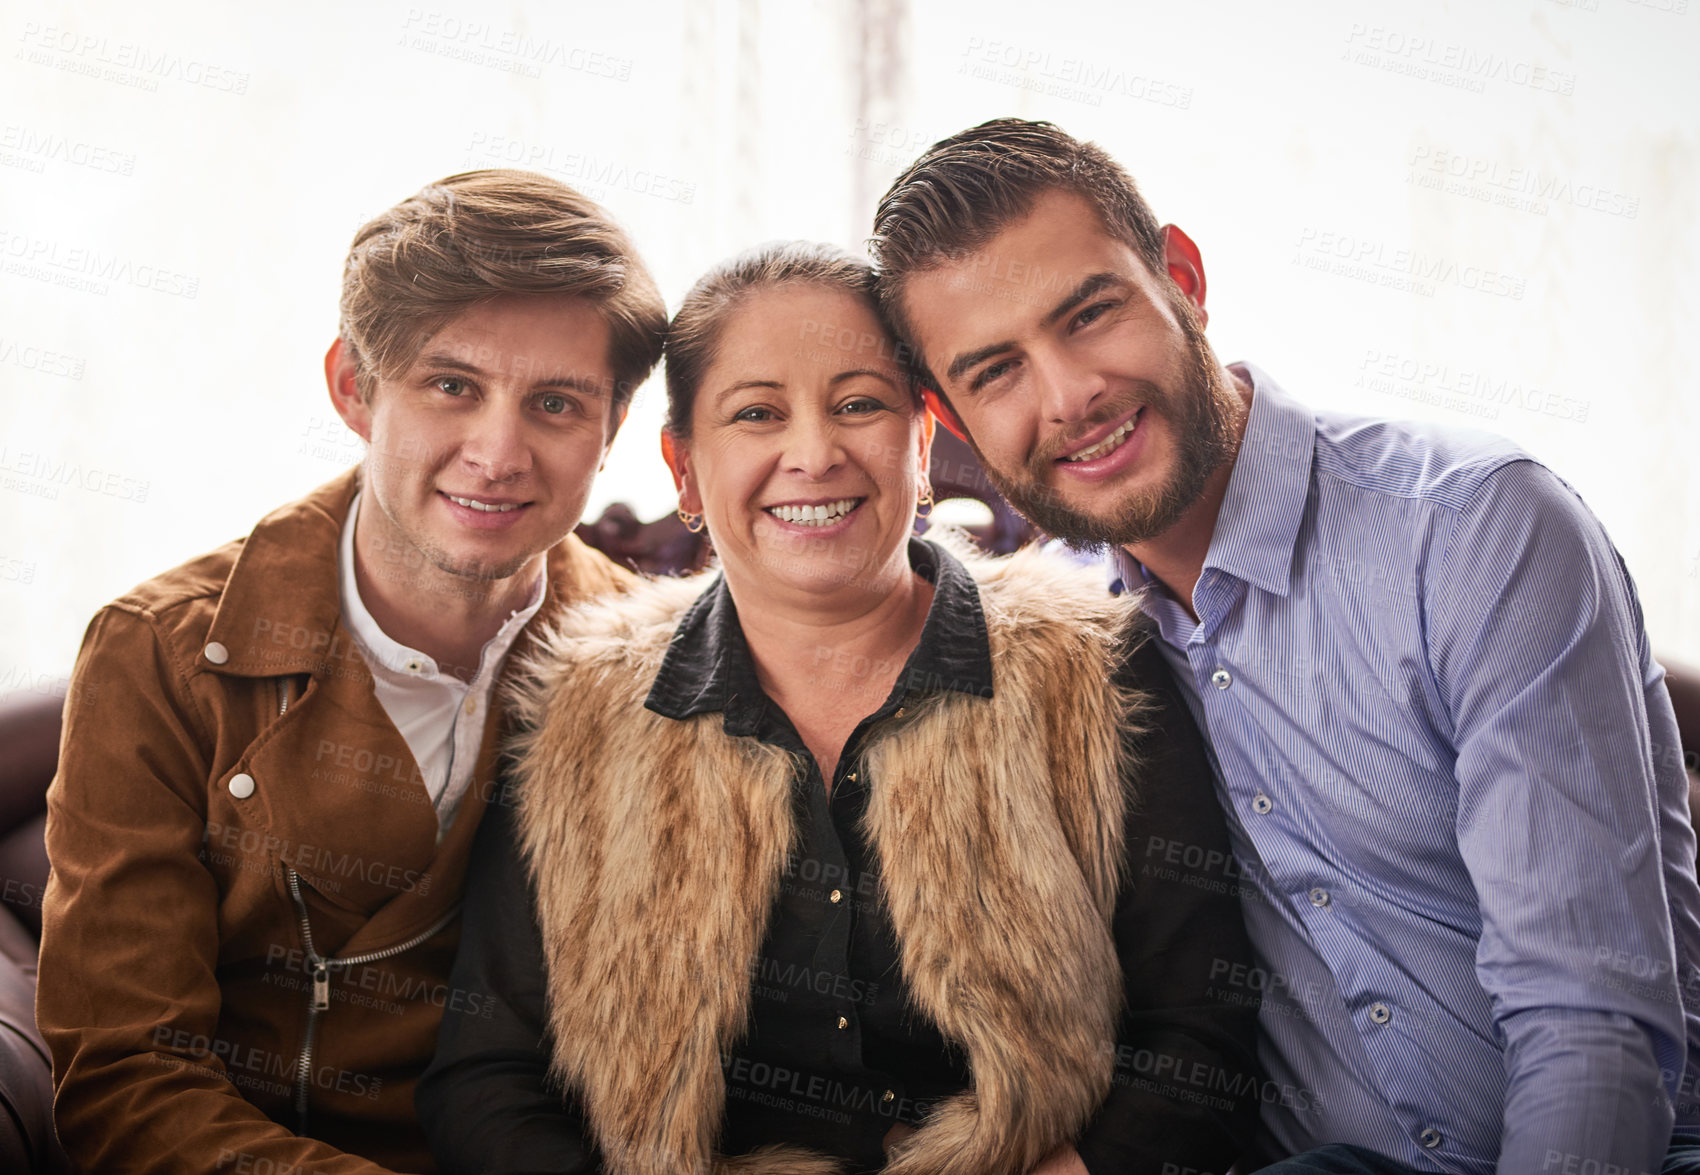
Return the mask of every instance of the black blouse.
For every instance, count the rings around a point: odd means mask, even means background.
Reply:
[[[860,722],[844,745],[829,798],[818,766],[785,713],[762,690],[725,581],[720,579],[687,611],[645,704],[669,719],[721,712],[726,733],[783,748],[799,763],[792,795],[799,846],[787,866],[759,955],[750,961],[751,1011],[748,1032],[722,1061],[728,1095],[718,1150],[734,1155],[777,1143],[802,1146],[845,1159],[853,1171],[879,1170],[884,1136],[895,1122],[919,1124],[932,1103],[972,1086],[967,1060],[909,1000],[892,926],[879,898],[878,865],[861,826],[874,781],[861,757],[862,742],[872,726],[920,698],[946,689],[989,698],[995,680],[977,587],[961,563],[929,542],[910,540],[910,564],[936,588],[920,639],[882,706]],[[1158,697],[1137,753],[1146,785],[1128,815],[1129,874],[1114,920],[1128,1006],[1118,1048],[1117,1085],[1076,1146],[1091,1171],[1225,1170],[1256,1116],[1255,1006],[1212,998],[1211,977],[1252,961],[1233,885],[1171,864],[1170,842],[1203,848],[1181,859],[1231,860],[1200,738],[1159,654],[1147,643],[1131,653],[1117,676]],[[416,1102],[435,1153],[447,1172],[588,1172],[600,1169],[577,1106],[548,1085],[543,965],[538,927],[509,809],[496,803],[485,814],[470,866],[463,938],[450,987],[480,995],[478,1018],[446,1011],[435,1061],[421,1082]],[[1163,870],[1136,868],[1151,843],[1163,846]]]
[[[704,712],[721,712],[727,735],[757,739],[791,753],[798,765],[792,797],[799,847],[788,862],[760,955],[750,963],[751,999],[750,1033],[723,1062],[728,1096],[720,1152],[737,1155],[773,1143],[797,1144],[851,1159],[857,1169],[877,1170],[883,1159],[882,1137],[895,1121],[917,1123],[931,1102],[969,1087],[965,1056],[948,1046],[932,1023],[909,1008],[894,932],[879,900],[877,863],[861,828],[873,782],[860,754],[865,733],[912,698],[947,689],[990,698],[993,686],[989,648],[977,589],[961,564],[925,542],[911,541],[911,568],[934,585],[935,593],[918,643],[882,706],[860,722],[843,745],[829,799],[820,768],[785,713],[763,693],[725,581],[721,579],[687,612],[645,705],[665,717],[682,720]]]

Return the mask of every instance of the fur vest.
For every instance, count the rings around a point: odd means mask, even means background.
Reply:
[[[990,639],[995,698],[935,692],[868,734],[862,757],[874,780],[866,822],[911,999],[968,1058],[973,1088],[940,1104],[886,1164],[890,1175],[1018,1175],[1079,1134],[1109,1090],[1123,986],[1110,926],[1123,871],[1123,812],[1131,800],[1125,739],[1142,702],[1111,682],[1130,630],[1133,601],[1109,596],[1099,574],[1033,550],[994,560],[951,545],[978,584]],[[795,833],[790,796],[797,767],[786,752],[726,733],[719,712],[676,722],[644,709],[644,701],[685,612],[709,580],[653,580],[612,603],[582,607],[545,636],[513,695],[523,733],[515,746],[521,851],[533,884],[543,947],[555,1077],[576,1092],[610,1175],[824,1175],[840,1162],[799,1148],[773,1147],[733,1158],[714,1152],[726,1097],[721,1059],[747,1027],[750,959],[757,956]]]

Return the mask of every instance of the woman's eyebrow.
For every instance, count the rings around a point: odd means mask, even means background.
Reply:
[[[839,372],[831,377],[829,381],[829,385],[836,385],[845,380],[858,376],[870,376],[892,385],[893,382],[888,374],[874,369],[864,368],[858,368]]]

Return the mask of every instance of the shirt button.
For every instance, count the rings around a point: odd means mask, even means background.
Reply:
[[[889,1103],[895,1099],[895,1092],[889,1089],[883,1092],[882,1101],[886,1103]]]
[[[238,773],[229,780],[227,786],[230,793],[235,799],[245,799],[250,797],[256,789],[255,781],[252,776],[246,773]]]
[[[1439,1147],[1443,1141],[1443,1137],[1439,1131],[1431,1126],[1423,1130],[1419,1136],[1419,1141],[1424,1148],[1431,1149]]]
[[[837,1027],[841,1030],[847,1029],[849,1025],[849,1021],[846,1017],[840,1016],[837,1021]]]
[[[1254,799],[1252,803],[1253,810],[1259,814],[1266,814],[1270,812],[1273,806],[1272,801],[1267,795],[1259,793]]]
[[[1211,676],[1212,683],[1220,690],[1226,690],[1232,683],[1232,676],[1228,671],[1223,668],[1217,668]]]
[[[837,889],[833,889],[829,895],[829,902],[836,904],[840,902],[842,898],[841,890]]]
[[[1313,906],[1320,908],[1326,907],[1330,904],[1331,898],[1327,891],[1319,887],[1309,890],[1309,899]]]
[[[207,644],[204,649],[204,656],[207,661],[215,665],[224,665],[229,659],[228,649],[221,643],[215,641]]]
[[[1391,1012],[1387,1005],[1378,1002],[1370,1008],[1370,1019],[1377,1024],[1387,1024],[1391,1018]]]
[[[414,674],[418,674],[422,672],[424,668],[423,662],[418,659],[411,659],[405,663],[405,668],[407,672]]]
[[[477,700],[475,696],[469,695],[464,704],[464,711],[468,716],[475,714],[477,707]]]

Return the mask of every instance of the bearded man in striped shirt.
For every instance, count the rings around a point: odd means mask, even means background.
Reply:
[[[1693,1056],[1700,1033],[1700,903],[1685,773],[1663,671],[1652,659],[1633,582],[1601,526],[1568,485],[1510,442],[1476,433],[1311,410],[1251,364],[1222,365],[1204,338],[1206,286],[1200,251],[1174,226],[1160,227],[1126,172],[1103,152],[1047,124],[1002,118],[935,144],[887,191],[873,233],[885,308],[918,357],[936,414],[974,446],[997,489],[1045,532],[1109,551],[1113,590],[1140,590],[1158,643],[1214,749],[1217,787],[1235,847],[1232,874],[1262,966],[1218,969],[1221,999],[1262,992],[1263,1060],[1271,1076],[1259,1147],[1278,1172],[1550,1172],[1573,1175],[1696,1169],[1684,1132],[1700,1121]]]

